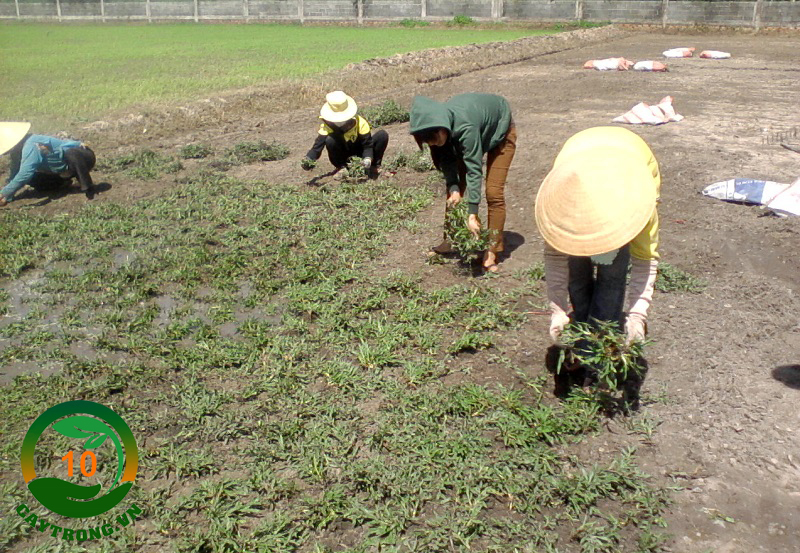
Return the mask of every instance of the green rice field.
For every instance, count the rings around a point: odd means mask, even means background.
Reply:
[[[200,95],[263,84],[285,79],[302,79],[367,59],[437,47],[513,40],[524,36],[556,32],[525,29],[461,27],[374,27],[368,28],[266,24],[236,25],[161,24],[155,25],[80,24],[70,25],[39,24],[3,24],[0,38],[3,54],[0,58],[0,72],[3,82],[3,100],[0,104],[0,120],[28,120],[38,126],[95,120],[108,113],[132,107],[192,100]]]

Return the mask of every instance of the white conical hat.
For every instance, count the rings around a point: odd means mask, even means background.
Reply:
[[[31,128],[31,123],[23,122],[0,122],[0,155],[4,154],[10,150],[22,140]]]
[[[535,215],[537,225],[544,239],[558,251],[575,256],[590,256],[608,252],[624,246],[640,233],[651,218],[656,207],[657,193],[652,183],[652,173],[646,164],[630,164],[630,151],[611,147],[599,147],[588,152],[582,151],[559,162],[544,179],[536,198]]]
[[[326,95],[326,102],[322,107],[320,111],[320,117],[325,120],[335,123],[340,123],[348,120],[354,117],[357,111],[357,105],[353,98],[349,96],[342,91],[335,91]]]

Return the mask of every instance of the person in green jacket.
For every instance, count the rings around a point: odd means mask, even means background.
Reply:
[[[504,191],[507,174],[516,150],[516,132],[509,103],[503,97],[490,94],[468,93],[455,96],[443,103],[424,96],[415,96],[410,113],[410,132],[421,149],[425,143],[429,146],[434,164],[444,175],[448,192],[446,208],[453,207],[465,197],[468,204],[468,227],[475,235],[480,231],[481,225],[478,216],[483,176],[483,156],[487,154],[486,185],[486,196],[488,208],[488,226],[493,240],[483,259],[483,267],[490,272],[497,272],[497,255],[504,250],[503,233],[506,213]],[[446,241],[432,250],[437,253],[447,253],[451,247]]]

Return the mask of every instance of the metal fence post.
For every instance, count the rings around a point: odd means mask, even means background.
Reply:
[[[62,12],[61,7],[60,0],[56,0],[57,14],[57,16],[60,23],[62,20]]]
[[[19,1],[17,0],[15,0],[15,4],[16,14],[17,19],[21,18],[20,17],[19,5]]]
[[[196,23],[199,22],[199,0],[194,0],[193,4],[194,12],[194,20]]]
[[[145,12],[148,22],[150,23],[152,22],[151,13],[151,9],[150,0],[146,0],[145,7]]]
[[[756,31],[760,30],[761,24],[761,19],[763,3],[763,0],[756,0],[754,7],[753,18],[753,25]]]
[[[304,22],[304,1],[302,0],[297,0],[298,4],[298,17],[302,25]]]

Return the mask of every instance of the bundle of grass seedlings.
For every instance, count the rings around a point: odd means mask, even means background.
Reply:
[[[467,202],[463,201],[452,208],[447,210],[445,221],[445,234],[453,249],[461,258],[463,262],[468,263],[477,260],[482,253],[489,247],[490,241],[490,231],[482,227],[477,236],[472,233],[467,226],[468,214]]]
[[[622,390],[622,402],[625,409],[637,409],[639,402],[639,391],[648,368],[643,356],[645,342],[637,341],[627,343],[626,336],[616,323],[595,321],[594,324],[582,323],[570,323],[561,335],[561,342],[564,347],[560,352],[556,371],[573,371],[581,366],[595,384],[592,394],[609,397],[614,391]]]

